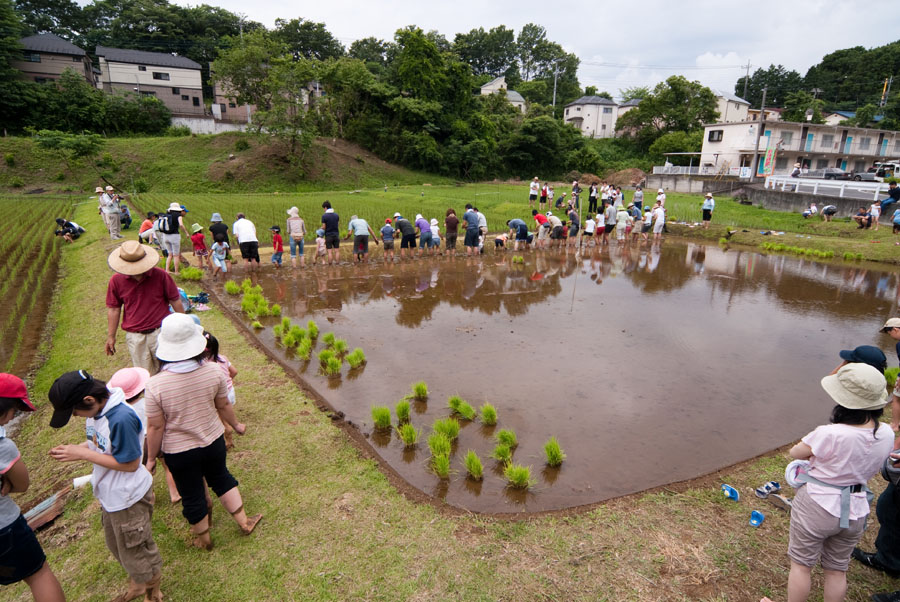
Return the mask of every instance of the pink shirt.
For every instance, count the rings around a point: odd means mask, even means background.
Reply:
[[[881,423],[874,438],[872,427],[864,428],[843,424],[832,424],[820,426],[803,438],[802,442],[810,446],[813,456],[810,460],[809,475],[824,482],[836,485],[864,484],[879,472],[885,460],[892,450],[894,438],[888,423]],[[840,489],[809,483],[805,486],[810,498],[833,516],[840,517]],[[853,520],[869,515],[869,505],[864,491],[851,494],[849,519]]]

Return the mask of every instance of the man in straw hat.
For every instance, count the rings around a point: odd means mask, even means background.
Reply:
[[[169,306],[179,313],[184,312],[178,288],[169,274],[156,266],[159,260],[158,252],[153,248],[135,241],[126,241],[109,254],[108,265],[116,272],[109,281],[106,299],[108,311],[108,334],[105,345],[106,355],[114,355],[116,351],[116,335],[120,319],[122,328],[126,333],[125,339],[134,366],[143,368],[155,375],[159,366],[156,357],[157,339],[161,322],[170,313]]]

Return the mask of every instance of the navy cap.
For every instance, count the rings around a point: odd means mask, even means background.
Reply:
[[[851,350],[842,350],[839,354],[842,359],[848,362],[855,363],[865,363],[877,369],[883,373],[887,366],[887,362],[885,354],[878,348],[870,345],[864,345]]]
[[[74,406],[84,398],[92,388],[94,381],[90,374],[81,370],[66,373],[57,378],[51,387],[48,396],[54,409],[50,424],[51,428],[60,428],[66,425],[71,417]]]

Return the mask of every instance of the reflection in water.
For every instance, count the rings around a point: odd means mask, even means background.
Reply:
[[[288,362],[308,383],[369,435],[374,449],[414,486],[456,505],[480,511],[515,512],[560,508],[588,503],[703,474],[792,441],[826,419],[830,404],[817,382],[839,362],[837,351],[863,344],[881,345],[893,355],[892,343],[877,332],[885,316],[896,314],[900,285],[896,272],[740,251],[669,241],[664,244],[525,254],[525,264],[512,264],[511,254],[421,260],[387,265],[342,266],[263,274],[259,279],[266,296],[298,324],[311,318],[367,353],[367,366],[332,380],[318,373],[318,362],[301,363],[279,347],[268,328],[255,335]],[[506,488],[501,466],[490,458],[495,429],[465,422],[454,452],[450,481],[441,481],[428,469],[428,448],[406,450],[392,432],[372,433],[370,405],[394,405],[418,379],[426,381],[432,394],[427,402],[412,402],[414,424],[426,439],[433,419],[447,416],[446,397],[458,394],[475,406],[488,401],[498,409],[500,428],[515,428],[520,442],[514,461],[531,467],[538,484],[528,495]],[[569,456],[561,471],[544,467],[542,445],[553,434]],[[461,457],[472,448],[484,461],[485,479],[477,487],[467,478]]]

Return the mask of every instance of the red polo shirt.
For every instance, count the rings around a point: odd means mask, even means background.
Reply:
[[[544,214],[538,213],[534,215],[534,219],[539,225],[543,226],[548,221],[547,217]]]
[[[139,281],[123,274],[115,273],[109,281],[105,305],[109,308],[123,308],[122,329],[129,332],[141,332],[159,328],[163,319],[170,313],[169,304],[181,298],[178,289],[171,276],[158,267],[154,267]]]

